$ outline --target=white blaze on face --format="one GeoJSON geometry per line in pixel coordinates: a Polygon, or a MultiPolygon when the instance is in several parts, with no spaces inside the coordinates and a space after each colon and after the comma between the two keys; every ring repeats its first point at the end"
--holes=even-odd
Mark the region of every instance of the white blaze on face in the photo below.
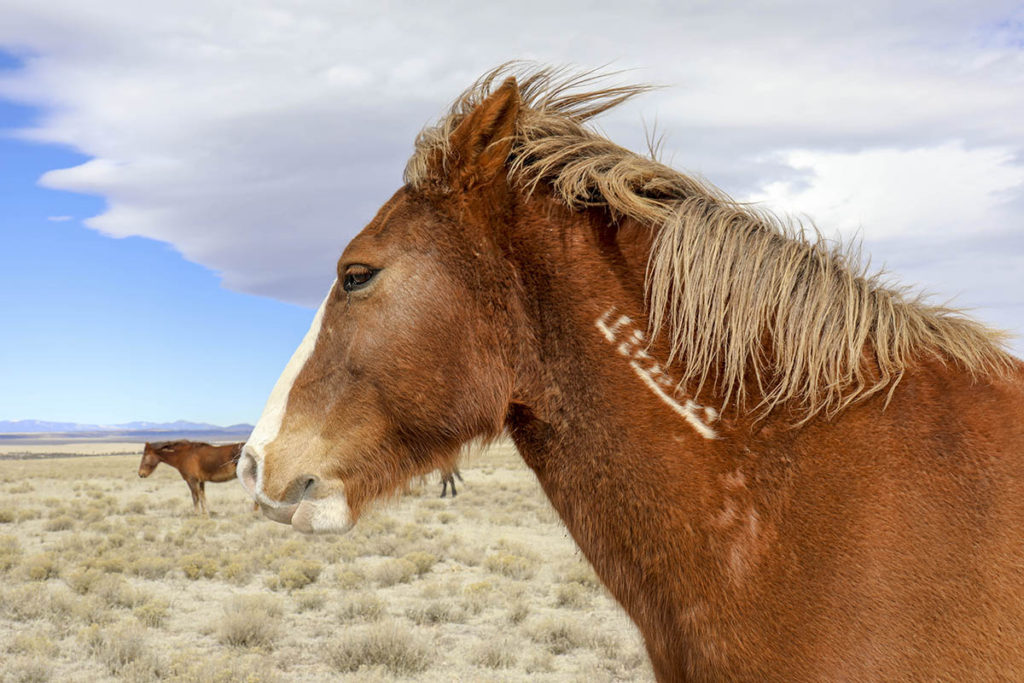
{"type": "Polygon", "coordinates": [[[320,306],[307,333],[289,361],[274,387],[259,420],[244,447],[258,462],[262,463],[266,447],[277,438],[286,411],[288,398],[295,380],[312,354],[321,328],[326,305],[338,281],[334,282],[320,306]]]}

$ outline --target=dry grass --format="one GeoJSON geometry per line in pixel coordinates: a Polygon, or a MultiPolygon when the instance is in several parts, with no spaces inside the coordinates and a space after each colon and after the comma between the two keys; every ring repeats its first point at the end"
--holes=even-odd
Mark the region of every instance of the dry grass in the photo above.
{"type": "Polygon", "coordinates": [[[356,621],[373,621],[379,619],[385,611],[385,603],[379,598],[369,593],[353,595],[347,598],[339,612],[339,617],[343,622],[356,621]]]}
{"type": "Polygon", "coordinates": [[[429,665],[431,658],[431,648],[424,637],[404,627],[392,622],[371,627],[365,630],[346,635],[344,640],[328,649],[326,658],[330,665],[339,672],[352,672],[379,667],[396,676],[414,674],[424,671],[429,665]]]}
{"type": "Polygon", "coordinates": [[[472,657],[472,661],[479,666],[494,669],[510,669],[517,663],[518,657],[516,650],[518,644],[506,638],[496,641],[490,641],[479,646],[472,657]]]}
{"type": "Polygon", "coordinates": [[[218,640],[222,643],[238,647],[258,648],[271,649],[280,633],[280,620],[282,609],[279,603],[266,595],[257,595],[236,596],[224,608],[224,614],[218,626],[218,640]]]}
{"type": "Polygon", "coordinates": [[[428,681],[467,680],[651,680],[651,673],[634,629],[575,550],[530,473],[512,450],[498,448],[470,460],[462,470],[467,480],[456,499],[440,500],[433,478],[394,505],[369,512],[347,536],[306,537],[252,513],[240,488],[234,483],[206,487],[212,513],[208,519],[193,517],[188,492],[175,471],[161,467],[146,481],[136,478],[137,456],[86,457],[62,460],[0,461],[0,681],[286,681],[410,679],[428,681]]]}
{"type": "Polygon", "coordinates": [[[316,581],[323,570],[323,566],[319,561],[300,559],[286,561],[281,567],[277,575],[268,579],[267,586],[273,590],[285,590],[292,591],[300,589],[316,581]]]}

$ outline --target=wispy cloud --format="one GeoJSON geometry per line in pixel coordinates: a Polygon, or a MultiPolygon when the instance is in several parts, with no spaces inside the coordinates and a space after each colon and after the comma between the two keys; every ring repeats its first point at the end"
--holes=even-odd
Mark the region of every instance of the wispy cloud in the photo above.
{"type": "MultiPolygon", "coordinates": [[[[311,305],[320,299],[340,250],[396,187],[415,132],[482,71],[511,57],[636,69],[625,77],[669,86],[606,118],[600,125],[616,141],[643,149],[641,119],[654,120],[667,135],[666,158],[721,185],[739,197],[761,199],[780,209],[811,215],[823,230],[861,231],[891,265],[936,245],[1020,232],[1024,213],[1021,159],[1024,148],[1024,13],[1017,2],[934,3],[872,1],[836,8],[824,3],[715,3],[523,2],[518,11],[479,3],[389,3],[386,14],[371,3],[306,2],[299,11],[274,3],[182,2],[160,10],[121,0],[35,2],[12,0],[0,12],[0,42],[27,55],[27,68],[0,79],[0,94],[44,106],[48,113],[26,137],[74,146],[94,159],[77,167],[52,171],[42,178],[45,186],[103,195],[109,208],[86,224],[111,236],[141,235],[171,243],[188,258],[220,272],[226,287],[311,305]]],[[[967,303],[991,299],[968,274],[1019,261],[1024,245],[1005,242],[979,262],[960,252],[957,273],[916,271],[934,290],[966,293],[967,303]]]]}
{"type": "Polygon", "coordinates": [[[69,221],[73,219],[73,217],[68,215],[57,215],[55,216],[48,216],[47,219],[52,222],[65,222],[69,221]]]}

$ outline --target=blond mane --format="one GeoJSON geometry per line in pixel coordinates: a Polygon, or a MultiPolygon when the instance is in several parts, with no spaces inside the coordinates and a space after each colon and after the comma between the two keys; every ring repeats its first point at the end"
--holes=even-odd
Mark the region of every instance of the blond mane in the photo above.
{"type": "Polygon", "coordinates": [[[1006,335],[965,317],[960,310],[926,303],[921,296],[883,282],[881,273],[868,274],[856,249],[826,242],[817,231],[732,199],[714,187],[615,144],[583,125],[591,118],[651,88],[643,85],[615,86],[586,91],[605,77],[598,74],[509,64],[493,70],[463,93],[439,123],[420,132],[404,178],[412,185],[438,181],[430,160],[444,157],[452,130],[490,93],[495,82],[509,75],[517,76],[522,106],[509,162],[509,180],[528,193],[545,183],[572,210],[602,206],[614,221],[630,218],[655,230],[646,276],[651,339],[667,331],[671,361],[680,359],[681,384],[698,394],[710,380],[723,396],[723,405],[745,406],[749,387],[757,389],[758,407],[767,410],[786,402],[808,418],[822,411],[831,416],[849,404],[888,387],[892,392],[914,355],[925,353],[960,366],[972,375],[1003,374],[1013,365],[1005,346],[1006,335]]]}

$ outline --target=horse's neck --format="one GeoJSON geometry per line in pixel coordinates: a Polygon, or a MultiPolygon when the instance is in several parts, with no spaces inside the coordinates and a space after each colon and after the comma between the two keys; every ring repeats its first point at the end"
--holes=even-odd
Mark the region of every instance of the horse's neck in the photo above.
{"type": "MultiPolygon", "coordinates": [[[[579,546],[609,588],[645,632],[650,642],[661,634],[706,633],[715,626],[697,622],[709,600],[708,585],[718,584],[722,558],[711,554],[705,530],[725,508],[740,518],[749,512],[742,502],[729,508],[727,486],[743,486],[731,454],[743,449],[712,407],[701,405],[675,387],[679,373],[666,365],[664,344],[647,345],[643,295],[644,252],[633,248],[610,249],[586,233],[577,243],[561,249],[566,258],[532,307],[537,312],[528,323],[540,347],[537,376],[524,383],[537,389],[510,411],[508,427],[520,451],[579,546]],[[610,272],[587,272],[585,268],[610,264],[610,272]]],[[[547,254],[557,253],[559,245],[547,245],[547,254]]]]}
{"type": "MultiPolygon", "coordinates": [[[[543,420],[523,405],[512,409],[508,426],[515,443],[585,556],[604,582],[643,631],[650,645],[665,637],[688,655],[704,650],[696,640],[715,636],[716,626],[701,620],[714,596],[707,594],[707,584],[720,582],[713,574],[721,559],[709,555],[705,527],[730,506],[720,487],[729,475],[720,472],[722,460],[713,452],[718,446],[674,408],[688,409],[684,400],[673,400],[673,408],[637,374],[628,358],[608,342],[603,350],[609,366],[552,376],[555,392],[563,398],[543,420]]],[[[737,517],[750,514],[742,505],[734,509],[737,517]]],[[[599,338],[591,344],[607,343],[598,329],[599,338]]],[[[700,424],[707,432],[719,425],[700,424]]]]}
{"type": "Polygon", "coordinates": [[[178,452],[174,452],[169,455],[160,455],[160,461],[180,470],[184,455],[178,452]]]}

